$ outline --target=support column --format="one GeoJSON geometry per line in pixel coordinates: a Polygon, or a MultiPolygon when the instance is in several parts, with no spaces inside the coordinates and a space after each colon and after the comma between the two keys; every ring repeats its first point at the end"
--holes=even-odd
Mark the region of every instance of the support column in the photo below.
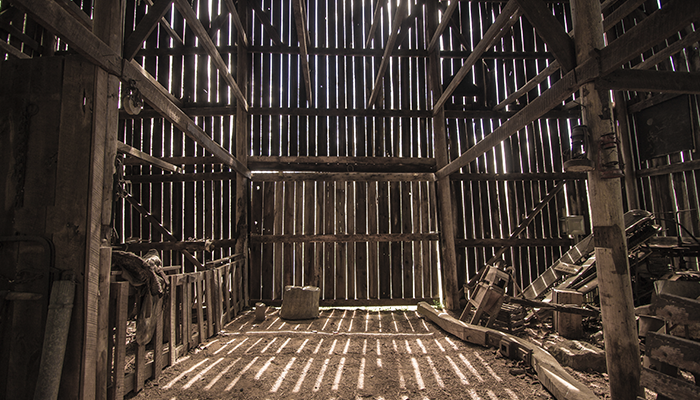
{"type": "MultiPolygon", "coordinates": [[[[249,240],[248,210],[249,204],[249,192],[248,190],[251,181],[238,173],[236,180],[235,230],[238,235],[234,252],[244,254],[244,263],[242,267],[243,302],[246,306],[249,302],[248,272],[249,266],[248,248],[249,240]]],[[[236,124],[236,142],[235,155],[242,165],[247,166],[247,158],[250,151],[249,146],[249,116],[243,104],[237,101],[236,124]]],[[[239,34],[238,38],[237,65],[237,75],[236,80],[244,96],[248,94],[248,74],[249,56],[248,49],[239,34]]],[[[245,30],[249,25],[249,19],[247,9],[247,1],[241,0],[238,4],[238,13],[242,18],[242,24],[245,30]]]]}
{"type": "MultiPolygon", "coordinates": [[[[449,310],[459,310],[459,293],[455,241],[455,231],[452,204],[452,198],[450,178],[446,176],[437,181],[437,192],[439,211],[439,223],[441,246],[441,258],[445,303],[445,307],[449,310]]],[[[439,111],[433,118],[433,124],[435,139],[435,157],[438,170],[449,163],[447,148],[447,137],[444,108],[442,106],[439,111]]],[[[442,97],[442,87],[439,74],[439,50],[435,49],[429,56],[429,79],[434,101],[442,97]]],[[[432,37],[437,27],[437,15],[438,11],[434,1],[429,1],[427,13],[428,17],[427,26],[428,36],[432,37]]]]}
{"type": "MultiPolygon", "coordinates": [[[[640,355],[635,321],[633,300],[623,216],[621,179],[602,179],[599,157],[607,157],[606,161],[616,161],[617,155],[601,154],[599,144],[603,135],[615,132],[608,91],[597,92],[593,83],[581,86],[584,123],[589,126],[591,137],[589,155],[596,164],[596,169],[588,174],[589,195],[596,255],[596,263],[603,323],[607,364],[612,400],[636,399],[640,389],[640,355]]],[[[586,0],[572,0],[571,5],[576,36],[577,63],[589,58],[593,50],[603,48],[604,44],[600,3],[586,0]]]]}
{"type": "MultiPolygon", "coordinates": [[[[93,158],[101,160],[91,166],[95,186],[92,193],[94,198],[91,202],[95,209],[91,216],[94,231],[92,235],[93,246],[99,246],[98,275],[96,337],[96,345],[95,366],[85,365],[83,367],[87,374],[95,374],[95,391],[91,392],[89,387],[84,387],[83,398],[90,398],[93,394],[97,400],[107,400],[107,389],[111,367],[107,363],[109,359],[109,337],[111,333],[109,325],[109,310],[111,267],[111,230],[115,166],[114,163],[117,151],[117,141],[119,122],[119,111],[118,107],[119,97],[120,79],[98,68],[96,69],[95,86],[101,90],[96,93],[96,105],[100,106],[94,116],[94,131],[95,137],[93,158]],[[96,134],[102,130],[104,134],[96,134]]],[[[94,7],[94,34],[119,54],[122,54],[123,27],[126,4],[126,0],[96,0],[94,7]]],[[[96,299],[85,299],[88,304],[96,299]]]]}

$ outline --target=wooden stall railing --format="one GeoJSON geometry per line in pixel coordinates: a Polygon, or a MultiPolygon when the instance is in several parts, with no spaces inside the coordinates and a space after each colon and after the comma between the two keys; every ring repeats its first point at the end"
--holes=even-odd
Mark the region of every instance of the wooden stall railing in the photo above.
{"type": "MultiPolygon", "coordinates": [[[[114,333],[110,338],[110,357],[105,365],[110,376],[108,390],[110,399],[121,400],[127,393],[140,391],[148,379],[157,379],[163,369],[175,363],[178,358],[216,334],[244,308],[242,267],[245,260],[239,259],[232,262],[213,269],[190,273],[169,275],[169,292],[161,299],[156,301],[155,314],[151,314],[150,326],[155,325],[153,335],[148,343],[138,343],[133,331],[133,323],[129,318],[129,295],[136,293],[127,282],[111,282],[110,327],[114,333]]],[[[137,332],[149,324],[147,320],[138,318],[135,322],[137,332]]]]}

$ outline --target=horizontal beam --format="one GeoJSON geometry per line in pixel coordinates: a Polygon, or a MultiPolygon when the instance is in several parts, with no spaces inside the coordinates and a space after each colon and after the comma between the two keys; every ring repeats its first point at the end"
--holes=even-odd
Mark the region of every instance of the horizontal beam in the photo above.
{"type": "Polygon", "coordinates": [[[483,239],[455,239],[455,247],[493,247],[497,248],[504,247],[549,247],[551,246],[558,247],[572,246],[572,240],[567,238],[517,238],[513,239],[509,238],[485,238],[483,239]]]}
{"type": "MultiPolygon", "coordinates": [[[[432,118],[432,112],[428,110],[394,109],[332,109],[310,108],[256,108],[249,108],[249,115],[282,116],[328,117],[388,117],[432,118]]],[[[444,115],[448,119],[507,119],[515,115],[517,111],[467,110],[447,110],[444,115]]],[[[200,116],[231,116],[231,105],[203,105],[201,106],[181,107],[184,112],[191,117],[200,116]]],[[[552,110],[545,113],[542,118],[563,119],[561,118],[576,119],[580,118],[580,112],[573,110],[552,110]]],[[[147,108],[137,115],[130,115],[124,111],[120,112],[120,119],[136,119],[159,118],[160,114],[153,110],[147,108]]],[[[170,100],[179,105],[180,100],[170,96],[170,100]]]]}
{"type": "Polygon", "coordinates": [[[117,141],[117,151],[126,154],[144,161],[150,164],[160,168],[166,171],[174,172],[180,174],[183,172],[181,168],[172,164],[150,155],[124,143],[117,141]]]}
{"type": "Polygon", "coordinates": [[[261,171],[279,170],[298,171],[302,170],[331,171],[337,167],[337,172],[375,172],[379,173],[394,172],[435,172],[435,162],[434,158],[412,157],[349,157],[315,156],[286,157],[272,156],[248,156],[248,164],[251,169],[261,171]]]}
{"type": "Polygon", "coordinates": [[[609,90],[616,90],[646,92],[657,92],[687,94],[700,94],[700,73],[696,72],[664,71],[648,70],[626,69],[622,69],[595,80],[596,89],[609,90]]]}
{"type": "Polygon", "coordinates": [[[681,163],[661,166],[651,168],[643,169],[636,171],[636,177],[639,178],[654,176],[665,175],[675,173],[679,173],[691,171],[700,170],[700,160],[692,160],[681,163]]]}
{"type": "Polygon", "coordinates": [[[365,242],[402,242],[425,241],[436,241],[440,238],[438,233],[404,233],[400,234],[377,234],[325,235],[250,235],[250,240],[251,244],[269,243],[309,243],[313,242],[336,243],[365,242]]]}
{"type": "Polygon", "coordinates": [[[506,173],[502,174],[484,173],[454,174],[450,176],[450,179],[454,181],[530,181],[553,180],[571,179],[578,180],[583,180],[587,179],[587,173],[563,172],[558,173],[506,173]]]}
{"type": "Polygon", "coordinates": [[[432,182],[436,180],[433,173],[392,173],[382,172],[378,173],[356,172],[308,172],[304,173],[294,172],[253,172],[251,180],[255,182],[302,181],[362,181],[366,182],[389,181],[409,182],[422,181],[432,182]]]}
{"type": "MultiPolygon", "coordinates": [[[[308,47],[308,55],[337,56],[348,57],[352,56],[367,57],[377,57],[383,54],[384,49],[350,48],[308,47]]],[[[140,49],[136,56],[140,57],[198,55],[207,54],[205,49],[198,47],[186,47],[178,46],[149,49],[140,49]]],[[[482,59],[534,59],[541,60],[554,58],[549,51],[498,51],[490,50],[482,54],[482,59]]],[[[247,50],[254,54],[265,54],[300,55],[301,51],[298,46],[256,45],[250,45],[247,50]]],[[[398,48],[392,53],[392,57],[428,57],[428,52],[424,49],[406,49],[398,48]]],[[[466,58],[473,52],[463,50],[444,51],[440,53],[441,58],[466,58]]],[[[216,46],[221,55],[236,53],[238,49],[236,45],[216,46]]]]}

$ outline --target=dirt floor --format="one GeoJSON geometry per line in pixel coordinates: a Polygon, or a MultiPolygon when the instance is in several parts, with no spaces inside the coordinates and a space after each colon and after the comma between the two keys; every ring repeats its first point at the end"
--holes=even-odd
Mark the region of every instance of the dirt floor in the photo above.
{"type": "Polygon", "coordinates": [[[279,318],[277,309],[269,309],[266,320],[260,324],[255,324],[253,311],[244,312],[224,329],[221,334],[179,360],[178,364],[165,370],[158,382],[150,381],[142,392],[131,398],[164,400],[237,398],[248,399],[481,399],[553,399],[533,373],[502,357],[493,349],[466,344],[444,332],[418,314],[414,309],[404,310],[322,310],[319,319],[308,321],[284,321],[279,318]]]}

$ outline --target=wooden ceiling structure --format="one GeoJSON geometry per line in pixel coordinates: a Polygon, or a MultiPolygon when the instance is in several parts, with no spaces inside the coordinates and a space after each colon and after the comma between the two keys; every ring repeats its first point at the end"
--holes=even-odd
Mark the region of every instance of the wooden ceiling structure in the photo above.
{"type": "MultiPolygon", "coordinates": [[[[639,158],[632,113],[677,96],[700,94],[700,73],[697,48],[700,8],[695,0],[608,0],[575,10],[587,2],[570,0],[426,0],[325,2],[294,0],[290,3],[262,0],[152,0],[139,1],[3,0],[0,4],[0,48],[11,60],[79,55],[96,67],[95,97],[104,97],[92,134],[100,164],[90,168],[90,190],[103,196],[92,203],[83,295],[85,304],[98,304],[99,276],[106,274],[97,250],[107,231],[119,234],[118,246],[137,252],[153,247],[163,251],[165,263],[196,272],[224,258],[244,255],[247,267],[243,280],[246,300],[279,302],[285,284],[317,284],[327,305],[404,304],[443,296],[448,309],[458,309],[462,283],[472,278],[483,265],[503,256],[515,268],[519,285],[528,285],[573,243],[558,221],[569,214],[583,215],[592,228],[619,226],[623,208],[644,207],[660,213],[674,213],[698,235],[698,173],[700,158],[690,150],[677,151],[661,161],[639,158]],[[599,169],[588,174],[563,170],[572,126],[582,120],[594,127],[596,117],[618,134],[624,179],[601,179],[599,169]],[[147,105],[138,116],[116,111],[120,92],[137,91],[147,105]],[[129,155],[115,171],[132,186],[116,200],[111,180],[115,155],[129,155]],[[571,29],[586,15],[600,31],[571,29]],[[606,220],[597,213],[608,208],[618,217],[606,220]],[[602,109],[597,115],[585,115],[596,106],[602,109]],[[586,47],[596,34],[601,43],[586,47]],[[126,244],[130,236],[143,242],[126,244]]],[[[86,340],[100,312],[85,308],[86,340]]],[[[81,380],[93,383],[85,366],[94,359],[82,358],[81,380]]],[[[618,237],[599,247],[625,248],[618,237]]],[[[89,385],[77,389],[83,398],[91,398],[89,385]]],[[[618,305],[628,314],[631,305],[623,298],[618,305]]],[[[608,268],[613,270],[620,254],[613,254],[608,268]]],[[[624,336],[630,326],[623,326],[613,334],[624,336]]],[[[678,228],[668,223],[669,235],[678,228]]]]}

